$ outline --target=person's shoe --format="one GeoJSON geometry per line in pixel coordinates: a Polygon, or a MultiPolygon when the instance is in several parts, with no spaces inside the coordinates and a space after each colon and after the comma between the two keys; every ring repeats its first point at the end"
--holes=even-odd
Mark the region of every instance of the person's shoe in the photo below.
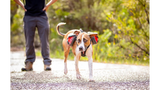
{"type": "Polygon", "coordinates": [[[25,68],[20,69],[23,71],[32,71],[34,69],[32,67],[33,63],[28,61],[28,62],[25,63],[25,68]]]}
{"type": "Polygon", "coordinates": [[[50,65],[44,65],[44,70],[47,71],[51,71],[51,69],[50,65]]]}

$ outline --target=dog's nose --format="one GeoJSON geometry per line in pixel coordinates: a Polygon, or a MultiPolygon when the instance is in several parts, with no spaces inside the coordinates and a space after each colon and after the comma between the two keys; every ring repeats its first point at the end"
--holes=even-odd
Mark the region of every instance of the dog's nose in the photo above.
{"type": "Polygon", "coordinates": [[[83,49],[83,47],[79,47],[79,51],[82,51],[83,49]]]}

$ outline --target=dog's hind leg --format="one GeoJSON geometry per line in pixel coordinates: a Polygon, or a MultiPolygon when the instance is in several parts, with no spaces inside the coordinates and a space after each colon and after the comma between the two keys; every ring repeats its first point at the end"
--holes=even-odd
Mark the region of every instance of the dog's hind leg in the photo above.
{"type": "Polygon", "coordinates": [[[70,49],[70,46],[67,44],[64,45],[63,43],[64,53],[64,58],[65,56],[64,61],[64,74],[67,74],[68,73],[67,64],[67,60],[70,49]]]}

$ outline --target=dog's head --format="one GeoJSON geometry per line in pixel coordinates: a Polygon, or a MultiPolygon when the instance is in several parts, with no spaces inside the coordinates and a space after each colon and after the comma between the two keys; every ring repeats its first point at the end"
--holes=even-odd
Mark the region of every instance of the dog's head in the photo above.
{"type": "Polygon", "coordinates": [[[79,51],[84,52],[86,49],[90,44],[91,43],[89,35],[87,33],[83,32],[84,33],[80,33],[77,37],[77,46],[78,44],[79,51]]]}
{"type": "Polygon", "coordinates": [[[95,36],[97,36],[97,34],[93,33],[79,32],[81,33],[76,32],[74,33],[78,33],[76,43],[77,41],[77,44],[79,51],[84,52],[91,43],[92,45],[92,41],[91,38],[95,36]]]}

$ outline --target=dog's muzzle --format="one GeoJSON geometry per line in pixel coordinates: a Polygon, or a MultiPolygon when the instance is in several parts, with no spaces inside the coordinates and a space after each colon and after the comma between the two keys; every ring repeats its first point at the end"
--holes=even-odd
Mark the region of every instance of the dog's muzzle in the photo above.
{"type": "Polygon", "coordinates": [[[79,47],[79,51],[83,51],[83,47],[81,47],[83,46],[79,47]]]}

